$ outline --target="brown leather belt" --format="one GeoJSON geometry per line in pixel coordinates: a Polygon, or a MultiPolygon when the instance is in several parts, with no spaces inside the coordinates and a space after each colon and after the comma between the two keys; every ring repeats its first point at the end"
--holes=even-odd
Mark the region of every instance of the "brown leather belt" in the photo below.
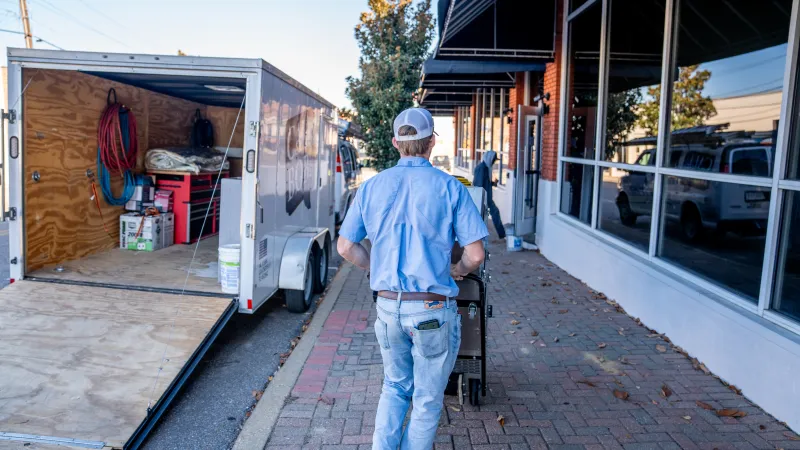
{"type": "MultiPolygon", "coordinates": [[[[418,301],[446,301],[447,297],[443,295],[439,294],[423,292],[402,292],[401,301],[411,300],[418,301]]],[[[397,292],[389,291],[379,291],[377,296],[392,300],[397,300],[399,296],[397,292]]]]}

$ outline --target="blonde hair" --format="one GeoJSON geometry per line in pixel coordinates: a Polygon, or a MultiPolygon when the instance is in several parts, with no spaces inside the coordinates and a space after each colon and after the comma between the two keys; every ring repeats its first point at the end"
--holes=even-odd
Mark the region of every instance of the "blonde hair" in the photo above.
{"type": "MultiPolygon", "coordinates": [[[[425,138],[409,141],[397,141],[399,153],[403,156],[422,156],[429,150],[430,144],[433,137],[432,135],[425,138]]],[[[412,126],[406,125],[401,127],[398,131],[398,136],[412,136],[417,134],[417,130],[412,126]]]]}

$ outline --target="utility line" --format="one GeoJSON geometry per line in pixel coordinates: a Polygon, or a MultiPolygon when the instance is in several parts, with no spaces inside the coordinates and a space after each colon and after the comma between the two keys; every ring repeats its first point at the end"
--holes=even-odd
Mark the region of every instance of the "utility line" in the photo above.
{"type": "Polygon", "coordinates": [[[48,0],[36,0],[36,3],[46,7],[57,14],[64,16],[86,29],[124,46],[130,48],[128,44],[113,37],[93,27],[78,19],[74,16],[60,8],[56,6],[48,0]]]}
{"type": "MultiPolygon", "coordinates": [[[[51,42],[37,36],[33,35],[32,37],[36,39],[36,42],[42,42],[47,44],[59,50],[63,50],[65,49],[51,42]]],[[[0,32],[4,32],[13,34],[22,35],[24,36],[26,34],[24,32],[0,28],[0,32]]]]}

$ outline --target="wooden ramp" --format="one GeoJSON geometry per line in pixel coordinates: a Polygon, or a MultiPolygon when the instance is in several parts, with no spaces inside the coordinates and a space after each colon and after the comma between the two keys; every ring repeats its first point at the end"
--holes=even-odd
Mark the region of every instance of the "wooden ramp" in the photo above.
{"type": "Polygon", "coordinates": [[[3,441],[3,433],[56,437],[103,443],[106,447],[121,448],[146,420],[148,404],[157,410],[166,404],[155,405],[166,391],[168,397],[188,374],[186,370],[194,365],[234,309],[233,300],[60,284],[22,280],[0,290],[0,448],[21,448],[20,441],[3,441]],[[163,370],[158,375],[163,356],[163,370]]]}

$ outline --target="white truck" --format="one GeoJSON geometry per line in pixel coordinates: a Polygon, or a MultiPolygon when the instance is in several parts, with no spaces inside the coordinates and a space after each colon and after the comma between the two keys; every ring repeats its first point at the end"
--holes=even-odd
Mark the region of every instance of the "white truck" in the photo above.
{"type": "MultiPolygon", "coordinates": [[[[9,224],[11,284],[0,292],[0,446],[31,443],[63,445],[81,448],[138,448],[225,324],[235,312],[251,314],[282,289],[289,309],[300,313],[308,309],[315,293],[324,290],[334,230],[334,175],[337,146],[337,121],[333,105],[263,60],[9,49],[7,78],[8,110],[3,113],[8,134],[2,138],[6,194],[1,212],[9,224]],[[146,149],[188,146],[192,122],[198,110],[214,124],[218,145],[243,148],[239,217],[240,273],[238,294],[223,294],[217,279],[217,240],[213,236],[191,245],[175,245],[150,253],[118,249],[119,218],[125,208],[96,201],[97,127],[112,87],[123,106],[136,115],[140,172],[146,149]]],[[[220,188],[215,184],[191,211],[213,211],[190,219],[213,222],[220,211],[206,207],[220,188]]],[[[118,193],[122,182],[114,181],[111,188],[118,193]]]]}

